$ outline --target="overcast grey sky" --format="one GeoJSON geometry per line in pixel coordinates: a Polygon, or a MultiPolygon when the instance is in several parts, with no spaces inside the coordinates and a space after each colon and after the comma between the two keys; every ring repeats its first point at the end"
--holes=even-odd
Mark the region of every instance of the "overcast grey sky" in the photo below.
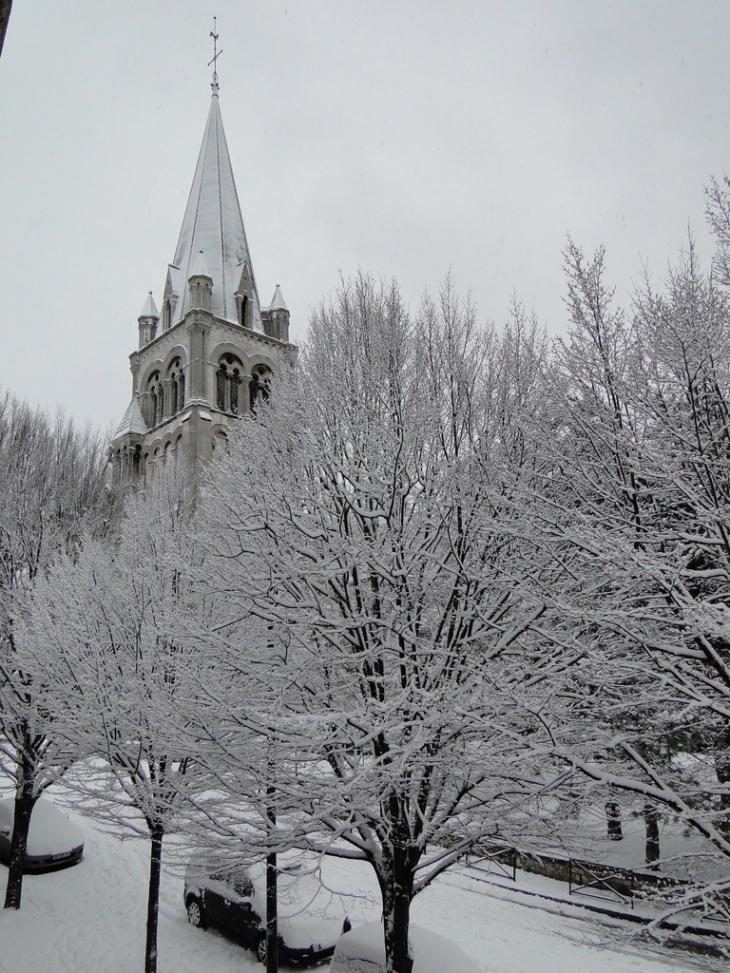
{"type": "Polygon", "coordinates": [[[691,225],[706,260],[713,250],[704,223],[703,186],[730,168],[730,5],[724,0],[622,2],[427,0],[123,0],[15,0],[0,69],[0,385],[32,401],[104,427],[121,419],[132,391],[127,356],[136,348],[138,315],[150,288],[159,306],[167,264],[172,260],[209,107],[213,14],[219,16],[221,108],[261,299],[266,305],[279,282],[291,312],[294,341],[304,338],[310,309],[357,268],[397,279],[412,310],[426,287],[434,292],[450,267],[459,292],[471,291],[481,319],[503,323],[513,291],[556,335],[565,329],[561,251],[568,233],[589,251],[604,242],[610,272],[623,302],[645,259],[657,279],[675,259],[691,225]]]}

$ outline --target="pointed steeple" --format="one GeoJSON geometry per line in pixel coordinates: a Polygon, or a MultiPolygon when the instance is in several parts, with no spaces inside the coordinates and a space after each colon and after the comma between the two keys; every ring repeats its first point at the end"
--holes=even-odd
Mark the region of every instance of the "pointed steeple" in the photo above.
{"type": "Polygon", "coordinates": [[[191,308],[207,311],[211,311],[211,300],[213,279],[207,265],[202,249],[197,255],[193,264],[188,282],[188,289],[191,308]]]}
{"type": "Polygon", "coordinates": [[[260,304],[219,106],[218,84],[214,82],[209,113],[192,185],[173,262],[169,270],[163,301],[170,302],[171,308],[166,326],[174,326],[191,309],[187,283],[195,268],[200,252],[204,252],[208,271],[213,283],[211,310],[214,316],[240,324],[241,299],[244,294],[251,303],[250,326],[261,331],[260,304]]]}
{"type": "Polygon", "coordinates": [[[138,318],[139,338],[139,348],[141,348],[156,337],[159,315],[151,291],[149,291],[147,299],[138,318]]]}
{"type": "Polygon", "coordinates": [[[206,261],[204,251],[200,250],[195,259],[190,273],[190,277],[206,277],[212,279],[212,274],[211,274],[206,261]]]}
{"type": "Polygon", "coordinates": [[[285,301],[279,284],[277,284],[275,290],[270,306],[264,313],[265,329],[266,334],[282,342],[288,342],[289,338],[289,311],[285,301]]]}
{"type": "Polygon", "coordinates": [[[139,319],[149,318],[150,319],[159,319],[159,314],[154,301],[152,291],[149,291],[147,298],[141,312],[140,311],[139,319]]]}
{"type": "Polygon", "coordinates": [[[281,290],[280,285],[276,284],[275,292],[270,305],[269,310],[272,311],[281,310],[288,311],[288,308],[284,300],[281,290]]]}

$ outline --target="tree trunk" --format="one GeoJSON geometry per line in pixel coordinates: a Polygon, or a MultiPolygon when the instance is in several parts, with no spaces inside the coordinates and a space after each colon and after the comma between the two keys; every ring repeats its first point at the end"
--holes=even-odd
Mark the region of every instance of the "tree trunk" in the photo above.
{"type": "MultiPolygon", "coordinates": [[[[266,969],[267,973],[278,973],[279,966],[278,959],[278,916],[277,883],[278,878],[277,867],[277,855],[275,851],[269,851],[266,864],[266,930],[267,956],[266,969]]],[[[268,787],[268,794],[270,802],[267,808],[267,815],[270,829],[273,833],[276,823],[276,813],[274,803],[274,787],[268,787]]]]}
{"type": "Polygon", "coordinates": [[[605,808],[607,823],[607,835],[610,840],[622,840],[623,836],[622,832],[621,811],[618,801],[612,800],[606,802],[605,808]]]}
{"type": "Polygon", "coordinates": [[[159,898],[161,871],[162,843],[164,832],[163,824],[156,823],[150,827],[151,844],[146,938],[145,957],[145,973],[156,973],[157,967],[157,937],[159,910],[159,898]]]}
{"type": "MultiPolygon", "coordinates": [[[[730,784],[730,729],[725,729],[719,736],[716,742],[715,765],[718,781],[722,784],[730,784]]],[[[719,829],[726,835],[730,835],[730,794],[722,794],[720,801],[722,815],[718,822],[719,829]]]]}
{"type": "Polygon", "coordinates": [[[8,908],[19,909],[21,904],[23,873],[23,863],[27,847],[27,843],[32,811],[36,800],[33,796],[33,779],[24,774],[24,778],[16,791],[14,806],[14,822],[11,841],[9,866],[5,902],[3,907],[8,908]]]}
{"type": "Polygon", "coordinates": [[[645,823],[646,841],[645,855],[647,864],[651,865],[660,858],[659,825],[659,813],[656,807],[647,803],[643,809],[643,814],[645,823]]]}
{"type": "Polygon", "coordinates": [[[412,973],[413,961],[409,954],[409,935],[410,907],[413,883],[413,872],[408,860],[408,849],[395,847],[391,864],[391,874],[386,877],[381,887],[383,897],[384,929],[387,973],[412,973]]]}

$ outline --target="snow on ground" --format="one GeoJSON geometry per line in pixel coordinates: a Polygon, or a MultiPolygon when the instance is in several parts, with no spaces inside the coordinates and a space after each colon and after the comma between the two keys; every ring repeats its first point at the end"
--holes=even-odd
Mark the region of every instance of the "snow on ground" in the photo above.
{"type": "MultiPolygon", "coordinates": [[[[607,832],[605,808],[599,805],[584,807],[571,825],[569,842],[547,844],[544,850],[549,853],[641,871],[646,869],[645,857],[646,845],[645,824],[641,809],[643,801],[621,807],[622,840],[617,841],[609,839],[607,832]]],[[[682,823],[677,816],[662,808],[658,815],[659,842],[661,859],[654,867],[659,874],[708,882],[727,875],[727,862],[716,853],[708,840],[682,823]]]]}
{"type": "MultiPolygon", "coordinates": [[[[0,972],[5,973],[142,973],[145,929],[148,844],[140,840],[120,840],[99,830],[92,821],[70,814],[84,829],[86,840],[84,860],[76,867],[50,874],[25,877],[21,911],[0,910],[0,972]]],[[[415,899],[413,920],[458,942],[486,973],[689,973],[724,969],[719,960],[654,949],[635,940],[635,927],[604,924],[589,916],[557,914],[540,907],[537,899],[521,901],[517,893],[473,882],[459,872],[449,873],[415,899]]],[[[262,973],[252,954],[213,931],[195,929],[188,924],[182,901],[182,877],[169,871],[163,877],[159,939],[159,973],[262,973]]],[[[325,883],[337,890],[359,893],[350,900],[350,914],[354,924],[379,917],[377,889],[367,866],[332,859],[324,864],[325,883]]],[[[4,894],[7,869],[0,865],[0,893],[4,894]]]]}

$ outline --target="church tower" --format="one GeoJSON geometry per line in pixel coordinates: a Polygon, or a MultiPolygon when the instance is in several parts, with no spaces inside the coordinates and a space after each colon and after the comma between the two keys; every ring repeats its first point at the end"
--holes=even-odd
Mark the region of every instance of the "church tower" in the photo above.
{"type": "Polygon", "coordinates": [[[139,315],[139,345],[129,358],[132,375],[132,399],[112,441],[113,477],[154,477],[155,471],[170,464],[199,471],[225,444],[229,428],[250,414],[268,393],[269,379],[291,359],[295,349],[289,342],[289,313],[278,284],[268,308],[260,302],[221,117],[217,76],[214,72],[210,108],[191,189],[173,261],[168,268],[159,312],[150,291],[139,315]]]}

